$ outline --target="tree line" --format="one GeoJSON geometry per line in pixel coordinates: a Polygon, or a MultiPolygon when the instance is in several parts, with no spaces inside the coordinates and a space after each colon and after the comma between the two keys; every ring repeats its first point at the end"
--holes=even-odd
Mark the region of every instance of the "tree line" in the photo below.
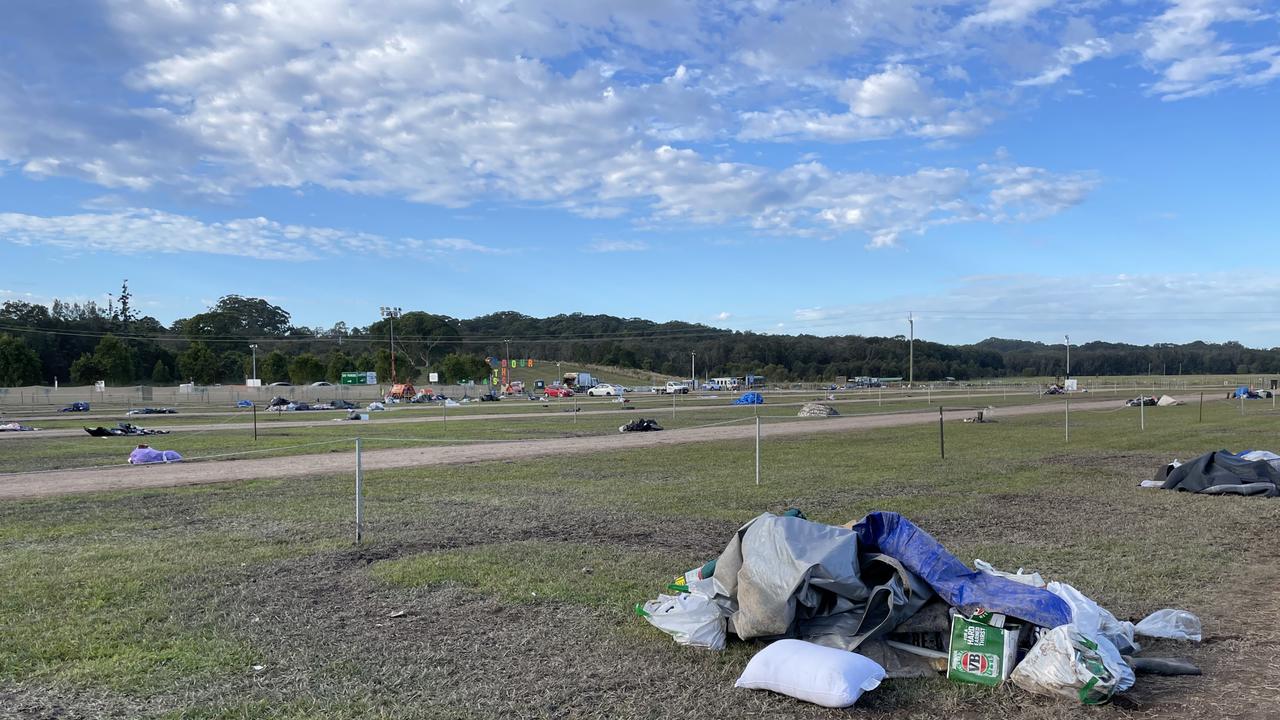
{"type": "MultiPolygon", "coordinates": [[[[726,330],[698,324],[577,313],[538,318],[507,311],[464,320],[418,310],[380,319],[364,327],[339,322],[328,328],[296,326],[286,310],[263,299],[228,295],[204,312],[165,325],[154,318],[135,314],[125,285],[118,306],[54,301],[48,306],[12,300],[0,306],[0,386],[107,381],[110,385],[239,382],[255,375],[265,383],[284,381],[300,384],[323,380],[337,383],[343,371],[375,371],[382,383],[392,380],[391,337],[394,323],[396,378],[415,381],[428,372],[440,373],[443,381],[480,380],[489,372],[485,358],[524,358],[622,367],[687,378],[695,366],[698,376],[764,375],[770,382],[810,380],[833,381],[843,376],[908,377],[910,348],[906,337],[778,335],[726,330]]],[[[1236,342],[1139,345],[1095,342],[1071,347],[1071,367],[1074,375],[1205,374],[1280,373],[1280,348],[1254,349],[1236,342]]],[[[993,338],[969,345],[949,345],[920,340],[914,342],[914,377],[918,381],[996,377],[1062,376],[1065,371],[1065,345],[993,338]]]]}

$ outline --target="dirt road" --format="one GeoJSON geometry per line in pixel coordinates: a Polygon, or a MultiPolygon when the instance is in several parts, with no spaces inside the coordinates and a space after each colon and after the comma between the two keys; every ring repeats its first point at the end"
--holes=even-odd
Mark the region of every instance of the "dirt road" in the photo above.
{"type": "MultiPolygon", "coordinates": [[[[98,491],[205,484],[262,478],[278,478],[354,472],[354,456],[349,452],[268,458],[202,461],[168,465],[131,466],[16,474],[0,477],[0,499],[32,498],[98,491]]],[[[755,425],[745,424],[650,433],[619,434],[585,437],[414,447],[363,452],[363,469],[374,470],[557,456],[753,437],[755,425]]],[[[838,417],[763,426],[761,435],[772,438],[805,435],[820,432],[846,432],[935,422],[939,414],[934,410],[914,412],[838,417]]],[[[1001,408],[1000,418],[1063,412],[1059,403],[1001,408]]],[[[1081,411],[1115,408],[1114,399],[1072,403],[1072,409],[1081,411]]],[[[949,421],[973,415],[972,410],[946,412],[949,421]]]]}

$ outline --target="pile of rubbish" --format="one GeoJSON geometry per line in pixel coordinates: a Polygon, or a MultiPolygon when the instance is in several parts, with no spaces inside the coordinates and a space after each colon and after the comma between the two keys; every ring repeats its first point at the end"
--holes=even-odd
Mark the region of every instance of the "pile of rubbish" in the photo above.
{"type": "Polygon", "coordinates": [[[41,430],[38,428],[22,424],[18,422],[7,422],[3,423],[0,423],[0,432],[13,432],[34,431],[41,430]]]}
{"type": "Polygon", "coordinates": [[[761,393],[753,391],[745,393],[741,396],[733,401],[733,404],[738,405],[753,405],[764,404],[764,399],[761,393]]]}
{"type": "Polygon", "coordinates": [[[1045,395],[1054,395],[1065,394],[1065,389],[1055,384],[1050,384],[1043,393],[1045,395]]]}
{"type": "Polygon", "coordinates": [[[839,416],[838,411],[830,406],[818,403],[805,403],[797,414],[798,417],[818,417],[839,416]]]}
{"type": "Polygon", "coordinates": [[[77,401],[59,410],[58,412],[86,412],[90,410],[90,403],[77,401]]]}
{"type": "Polygon", "coordinates": [[[654,420],[650,419],[639,418],[619,427],[619,432],[641,432],[660,431],[664,429],[654,420]]]}
{"type": "Polygon", "coordinates": [[[1230,495],[1280,497],[1280,455],[1268,451],[1248,450],[1235,454],[1223,450],[1207,453],[1186,463],[1175,460],[1159,469],[1152,480],[1142,482],[1140,486],[1211,495],[1230,495]]]}
{"type": "Polygon", "coordinates": [[[125,414],[130,415],[140,415],[163,414],[177,414],[178,410],[171,408],[148,408],[139,408],[130,410],[125,414]]]}
{"type": "Polygon", "coordinates": [[[722,651],[729,636],[771,643],[751,660],[736,686],[771,690],[830,707],[846,707],[886,679],[936,676],[943,673],[953,681],[995,686],[1007,680],[1031,693],[1068,698],[1082,704],[1101,704],[1135,684],[1135,670],[1175,674],[1200,674],[1196,667],[1183,659],[1141,658],[1137,636],[1201,641],[1200,620],[1184,610],[1160,610],[1136,624],[1120,620],[1067,583],[1045,581],[1038,573],[1005,573],[978,559],[971,570],[922,529],[897,513],[875,512],[841,527],[815,523],[794,508],[781,515],[764,513],[740,528],[717,558],[676,578],[657,599],[637,606],[635,612],[682,644],[722,651]]]}
{"type": "Polygon", "coordinates": [[[1158,400],[1152,396],[1139,396],[1139,397],[1126,400],[1126,407],[1151,406],[1157,406],[1158,400]]]}
{"type": "Polygon", "coordinates": [[[1274,394],[1268,390],[1256,390],[1247,386],[1240,386],[1235,390],[1228,394],[1228,399],[1256,399],[1271,398],[1274,394]]]}
{"type": "Polygon", "coordinates": [[[178,452],[170,450],[163,451],[154,449],[144,444],[139,444],[131,453],[129,457],[128,462],[135,465],[144,464],[181,462],[182,458],[178,452]]]}
{"type": "Polygon", "coordinates": [[[977,415],[965,418],[961,422],[968,423],[977,423],[981,424],[998,422],[992,417],[995,411],[993,406],[977,410],[977,415]]]}
{"type": "Polygon", "coordinates": [[[143,428],[128,423],[120,422],[113,428],[108,428],[100,426],[93,428],[84,427],[84,430],[90,435],[96,437],[107,437],[169,434],[169,431],[165,430],[143,428]]]}

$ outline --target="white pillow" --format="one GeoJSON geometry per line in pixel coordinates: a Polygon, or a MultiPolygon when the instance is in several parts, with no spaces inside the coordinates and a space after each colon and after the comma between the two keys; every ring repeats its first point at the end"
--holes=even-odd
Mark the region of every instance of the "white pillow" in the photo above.
{"type": "Polygon", "coordinates": [[[734,687],[769,690],[827,707],[840,708],[853,705],[863,692],[875,689],[885,676],[885,671],[879,664],[864,656],[795,639],[784,639],[771,644],[753,657],[734,687]]]}

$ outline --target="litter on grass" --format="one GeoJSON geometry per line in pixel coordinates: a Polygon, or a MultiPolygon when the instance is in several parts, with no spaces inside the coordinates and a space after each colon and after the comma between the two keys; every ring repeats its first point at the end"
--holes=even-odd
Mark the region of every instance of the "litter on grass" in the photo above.
{"type": "Polygon", "coordinates": [[[131,453],[129,457],[128,462],[135,465],[161,463],[172,463],[181,461],[182,457],[177,451],[167,450],[162,451],[151,448],[147,445],[143,444],[137,446],[131,453]]]}
{"type": "Polygon", "coordinates": [[[1139,657],[1138,635],[1199,641],[1199,619],[1184,610],[1160,610],[1136,625],[1112,614],[1072,586],[1021,569],[1011,574],[978,559],[971,570],[925,531],[896,513],[876,512],[840,527],[809,521],[796,509],[782,515],[764,513],[739,528],[717,559],[677,577],[666,589],[673,592],[637,607],[636,612],[683,644],[717,649],[736,639],[771,643],[757,655],[766,671],[744,673],[737,686],[771,690],[832,707],[845,707],[884,679],[948,676],[952,681],[997,685],[1008,679],[1025,690],[1091,704],[1102,703],[1135,684],[1134,667],[1164,674],[1193,674],[1199,671],[1184,659],[1139,657]],[[860,680],[833,689],[823,683],[843,676],[850,664],[856,668],[878,667],[881,673],[868,688],[860,680]],[[801,654],[779,663],[771,659],[777,647],[801,654]]]}
{"type": "Polygon", "coordinates": [[[797,414],[798,417],[817,417],[838,416],[839,412],[836,409],[824,404],[816,403],[805,403],[797,414]]]}

